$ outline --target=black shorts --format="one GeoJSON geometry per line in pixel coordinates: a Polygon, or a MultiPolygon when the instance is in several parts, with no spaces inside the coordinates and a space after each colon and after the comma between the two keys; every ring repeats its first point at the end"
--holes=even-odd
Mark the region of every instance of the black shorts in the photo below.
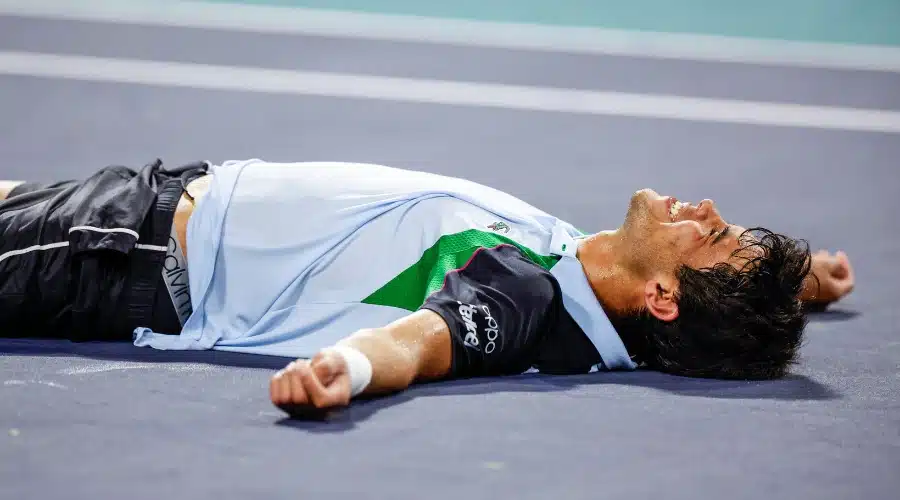
{"type": "Polygon", "coordinates": [[[177,334],[182,329],[161,272],[169,242],[174,214],[186,184],[207,172],[208,163],[200,162],[166,170],[157,159],[138,171],[122,166],[107,166],[85,180],[42,184],[28,183],[15,187],[6,201],[0,201],[0,337],[45,337],[75,340],[130,340],[135,327],[146,326],[158,332],[177,334]]]}

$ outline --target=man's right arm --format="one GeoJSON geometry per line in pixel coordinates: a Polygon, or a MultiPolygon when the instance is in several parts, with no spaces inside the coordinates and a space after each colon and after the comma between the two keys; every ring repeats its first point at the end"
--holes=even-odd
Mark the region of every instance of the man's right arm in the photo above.
{"type": "Polygon", "coordinates": [[[428,296],[419,310],[383,327],[359,331],[317,354],[312,359],[295,361],[271,378],[270,391],[273,403],[292,414],[347,405],[353,396],[359,394],[374,395],[398,392],[417,382],[442,379],[519,374],[531,367],[546,328],[548,316],[554,309],[555,287],[550,274],[524,257],[518,249],[507,244],[476,251],[462,267],[446,274],[441,288],[428,296]]]}
{"type": "Polygon", "coordinates": [[[440,315],[429,310],[420,310],[384,327],[361,330],[342,340],[333,348],[326,348],[309,360],[297,360],[273,376],[270,382],[270,395],[272,403],[291,414],[302,414],[307,411],[324,410],[345,406],[350,403],[354,360],[341,352],[345,348],[360,352],[371,366],[371,377],[362,394],[372,395],[398,392],[417,382],[442,378],[450,372],[452,349],[449,328],[440,315]]]}

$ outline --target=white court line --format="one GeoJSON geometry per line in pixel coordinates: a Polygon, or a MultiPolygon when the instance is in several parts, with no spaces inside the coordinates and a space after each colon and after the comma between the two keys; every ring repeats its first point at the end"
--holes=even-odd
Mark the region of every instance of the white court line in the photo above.
{"type": "Polygon", "coordinates": [[[214,371],[215,367],[209,365],[197,363],[150,363],[130,362],[115,361],[111,362],[95,362],[84,366],[68,367],[57,371],[57,375],[86,375],[116,371],[139,370],[163,370],[167,371],[196,373],[214,371]]]}
{"type": "Polygon", "coordinates": [[[292,34],[432,43],[523,50],[632,56],[655,58],[762,64],[837,69],[900,72],[900,51],[899,47],[758,39],[726,36],[643,32],[587,27],[569,27],[432,18],[425,17],[332,11],[279,6],[242,5],[188,1],[153,0],[0,0],[0,14],[67,20],[111,22],[266,33],[292,34]]]}
{"type": "Polygon", "coordinates": [[[405,102],[485,107],[534,111],[655,118],[771,126],[803,127],[874,132],[900,133],[900,112],[890,111],[700,98],[520,86],[282,70],[64,55],[0,51],[0,74],[33,76],[103,82],[157,85],[203,89],[387,100],[405,102]]]}
{"type": "Polygon", "coordinates": [[[7,380],[2,384],[5,386],[21,386],[31,384],[36,384],[64,390],[68,390],[67,386],[50,381],[32,380],[7,380]]]}

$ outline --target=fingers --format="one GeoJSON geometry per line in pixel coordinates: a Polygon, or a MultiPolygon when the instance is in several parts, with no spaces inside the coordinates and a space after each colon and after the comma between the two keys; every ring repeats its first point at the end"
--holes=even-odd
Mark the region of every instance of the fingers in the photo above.
{"type": "Polygon", "coordinates": [[[270,382],[270,398],[275,405],[292,414],[292,409],[312,408],[325,409],[349,404],[349,380],[342,383],[336,383],[341,376],[340,366],[328,356],[321,358],[314,358],[312,363],[305,360],[298,360],[293,362],[273,376],[270,382]]]}
{"type": "Polygon", "coordinates": [[[854,273],[848,257],[845,252],[837,252],[834,256],[830,258],[828,262],[827,271],[834,284],[836,292],[841,296],[851,291],[855,283],[854,273]]]}
{"type": "Polygon", "coordinates": [[[838,289],[841,297],[848,294],[855,288],[855,276],[851,265],[848,258],[844,252],[838,252],[837,257],[840,264],[839,269],[840,270],[833,275],[839,280],[838,289]]]}
{"type": "Polygon", "coordinates": [[[853,275],[853,271],[848,257],[845,253],[841,251],[836,254],[836,265],[834,275],[839,278],[847,278],[852,279],[853,275]]]}
{"type": "Polygon", "coordinates": [[[346,363],[340,356],[332,353],[325,353],[324,355],[314,360],[308,375],[304,375],[304,385],[312,403],[317,407],[342,406],[349,404],[350,396],[350,386],[349,377],[346,372],[346,363]]]}
{"type": "Polygon", "coordinates": [[[322,385],[327,387],[333,380],[337,372],[336,366],[330,356],[328,356],[323,353],[319,353],[311,360],[311,367],[316,377],[322,385]]]}
{"type": "Polygon", "coordinates": [[[306,386],[298,375],[304,371],[309,372],[308,366],[300,366],[296,361],[288,366],[286,374],[290,384],[290,402],[294,404],[308,404],[310,397],[306,386]]]}
{"type": "Polygon", "coordinates": [[[804,290],[801,294],[801,298],[810,310],[816,310],[821,309],[851,293],[855,285],[854,273],[848,257],[845,252],[839,251],[833,254],[826,250],[820,250],[812,254],[811,271],[811,277],[806,283],[804,290]]]}
{"type": "Polygon", "coordinates": [[[836,301],[851,293],[855,286],[855,277],[847,254],[841,250],[833,254],[824,249],[813,254],[812,272],[816,275],[818,285],[815,292],[811,295],[809,300],[813,302],[826,305],[836,301]]]}
{"type": "MultiPolygon", "coordinates": [[[[305,396],[300,394],[294,387],[293,379],[288,370],[291,365],[275,374],[270,381],[270,398],[273,403],[278,406],[292,403],[296,401],[302,404],[306,402],[305,396]]],[[[302,385],[299,389],[302,389],[302,385]]]]}
{"type": "Polygon", "coordinates": [[[340,356],[328,351],[324,351],[313,358],[311,365],[318,379],[324,387],[329,387],[333,383],[335,379],[346,372],[346,361],[340,356]]]}
{"type": "Polygon", "coordinates": [[[849,263],[845,258],[841,258],[839,254],[833,256],[829,256],[826,262],[826,268],[830,276],[841,279],[846,276],[849,263]]]}
{"type": "Polygon", "coordinates": [[[846,252],[840,251],[833,254],[825,250],[821,250],[812,255],[814,263],[813,269],[819,273],[823,272],[829,276],[839,279],[844,279],[852,276],[852,267],[846,252]]]}
{"type": "Polygon", "coordinates": [[[812,256],[814,261],[813,268],[818,271],[827,273],[828,275],[832,275],[836,267],[839,265],[839,261],[837,257],[829,252],[824,250],[821,250],[812,256]]]}

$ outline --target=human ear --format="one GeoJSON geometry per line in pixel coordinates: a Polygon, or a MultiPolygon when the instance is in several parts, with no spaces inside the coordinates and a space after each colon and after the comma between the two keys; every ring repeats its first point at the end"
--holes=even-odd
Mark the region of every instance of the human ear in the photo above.
{"type": "Polygon", "coordinates": [[[646,282],[644,292],[644,302],[647,309],[651,314],[662,321],[670,322],[676,319],[679,313],[678,306],[675,297],[674,282],[667,283],[668,280],[650,280],[646,282]]]}

